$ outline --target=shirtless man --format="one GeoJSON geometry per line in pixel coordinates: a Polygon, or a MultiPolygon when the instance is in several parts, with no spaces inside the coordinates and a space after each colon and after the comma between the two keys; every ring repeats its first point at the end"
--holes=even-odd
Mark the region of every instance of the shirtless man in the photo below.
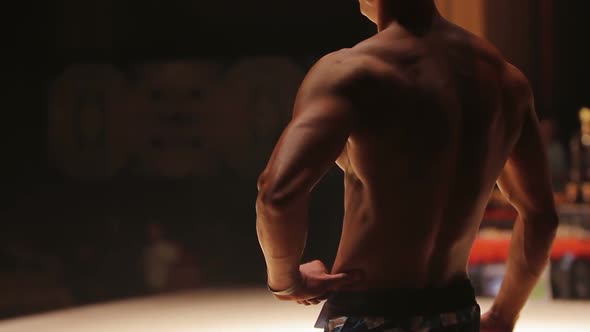
{"type": "Polygon", "coordinates": [[[491,310],[481,317],[481,330],[486,331],[511,331],[531,291],[546,265],[558,223],[547,163],[529,84],[521,72],[511,65],[488,43],[443,19],[432,0],[360,0],[361,12],[378,26],[379,33],[349,49],[344,49],[325,56],[310,71],[302,84],[295,103],[293,118],[281,137],[258,183],[257,230],[268,271],[268,286],[277,298],[309,305],[328,299],[316,326],[331,331],[387,331],[394,328],[402,330],[479,331],[480,313],[467,273],[468,258],[488,200],[496,183],[519,213],[514,227],[506,277],[491,310]],[[345,182],[345,214],[340,245],[331,273],[320,261],[299,265],[306,241],[310,192],[334,162],[343,170],[345,182]]]}

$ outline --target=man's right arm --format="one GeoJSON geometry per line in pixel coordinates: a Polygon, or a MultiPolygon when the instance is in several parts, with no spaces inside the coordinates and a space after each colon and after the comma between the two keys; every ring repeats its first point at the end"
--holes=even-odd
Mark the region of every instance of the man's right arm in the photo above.
{"type": "Polygon", "coordinates": [[[499,188],[518,212],[518,217],[514,225],[506,274],[500,290],[490,311],[490,315],[496,320],[513,327],[522,309],[548,263],[551,248],[555,235],[558,223],[558,219],[555,207],[546,152],[541,138],[538,120],[534,108],[533,96],[529,85],[523,77],[525,88],[520,91],[525,91],[526,103],[518,103],[526,105],[520,135],[512,152],[498,181],[499,188]]]}

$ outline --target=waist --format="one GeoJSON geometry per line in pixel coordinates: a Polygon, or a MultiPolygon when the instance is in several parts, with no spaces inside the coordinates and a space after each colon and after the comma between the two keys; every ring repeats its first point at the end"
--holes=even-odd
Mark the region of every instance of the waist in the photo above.
{"type": "Polygon", "coordinates": [[[452,282],[443,287],[433,287],[418,289],[375,289],[359,291],[346,291],[332,293],[325,304],[319,320],[325,320],[343,316],[372,317],[404,318],[452,312],[477,305],[474,289],[469,279],[461,279],[452,282]]]}

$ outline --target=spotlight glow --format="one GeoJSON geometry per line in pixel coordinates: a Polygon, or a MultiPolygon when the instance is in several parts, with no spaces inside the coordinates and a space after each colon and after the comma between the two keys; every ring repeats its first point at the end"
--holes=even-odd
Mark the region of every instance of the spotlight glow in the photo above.
{"type": "MultiPolygon", "coordinates": [[[[34,331],[55,332],[210,332],[217,331],[248,332],[294,331],[301,332],[322,332],[313,327],[321,306],[306,307],[291,303],[277,301],[264,289],[251,289],[249,290],[211,290],[181,293],[149,298],[131,300],[85,307],[10,320],[0,322],[0,332],[30,332],[34,331]]],[[[580,332],[587,331],[590,324],[590,302],[538,301],[527,304],[515,332],[534,331],[569,331],[580,332]]],[[[483,312],[491,305],[490,299],[479,299],[483,312]]]]}

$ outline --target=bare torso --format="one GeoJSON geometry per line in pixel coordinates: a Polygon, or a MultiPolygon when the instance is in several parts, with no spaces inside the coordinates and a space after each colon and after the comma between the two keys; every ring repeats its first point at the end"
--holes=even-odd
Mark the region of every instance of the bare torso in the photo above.
{"type": "Polygon", "coordinates": [[[466,277],[468,257],[490,195],[517,138],[521,118],[517,106],[519,97],[512,88],[520,78],[492,47],[483,41],[446,22],[439,22],[440,27],[419,38],[401,29],[388,29],[351,49],[341,51],[342,62],[362,63],[376,79],[368,80],[366,88],[352,98],[359,111],[356,127],[337,163],[345,173],[345,215],[341,240],[332,273],[361,270],[366,279],[358,288],[424,287],[443,285],[456,278],[466,277]]]}
{"type": "Polygon", "coordinates": [[[380,28],[380,33],[352,48],[329,54],[316,63],[306,76],[298,92],[291,121],[281,136],[258,182],[259,193],[256,201],[258,238],[266,261],[269,287],[278,299],[309,305],[320,303],[330,292],[348,290],[444,287],[467,276],[468,258],[495,183],[518,213],[511,240],[506,276],[489,312],[481,317],[481,328],[510,331],[547,264],[559,221],[555,207],[547,158],[534,105],[534,96],[525,76],[509,63],[488,43],[445,21],[436,13],[432,0],[387,2],[391,7],[371,5],[382,2],[360,1],[363,13],[380,28]],[[335,161],[342,168],[345,179],[345,214],[342,237],[331,274],[320,260],[301,264],[308,230],[308,214],[311,192],[335,161]],[[425,31],[419,34],[409,32],[406,28],[425,31]]]}

